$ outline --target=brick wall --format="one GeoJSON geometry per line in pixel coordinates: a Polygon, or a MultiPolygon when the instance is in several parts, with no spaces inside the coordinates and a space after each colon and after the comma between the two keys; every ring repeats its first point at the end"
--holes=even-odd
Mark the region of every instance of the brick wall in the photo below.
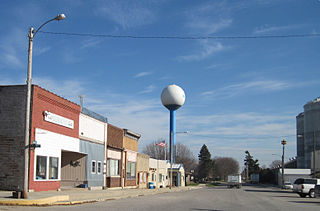
{"type": "Polygon", "coordinates": [[[137,152],[138,150],[138,141],[132,138],[124,136],[123,142],[123,146],[126,150],[127,149],[137,152]]]}
{"type": "Polygon", "coordinates": [[[21,85],[19,86],[0,86],[0,189],[14,191],[23,189],[24,179],[24,147],[25,119],[26,97],[26,85],[21,85]]]}
{"type": "MultiPolygon", "coordinates": [[[[38,86],[34,85],[33,86],[32,114],[31,134],[31,141],[35,140],[35,129],[38,128],[50,131],[56,133],[76,138],[79,138],[79,118],[81,107],[78,105],[44,89],[38,86]],[[56,124],[50,122],[44,121],[44,117],[43,112],[48,111],[66,118],[70,119],[74,121],[74,128],[69,128],[56,124]]],[[[34,162],[34,152],[32,149],[30,152],[30,160],[29,183],[29,189],[36,191],[56,190],[56,189],[60,188],[60,181],[34,181],[34,173],[35,169],[34,162]]]]}
{"type": "Polygon", "coordinates": [[[108,124],[107,141],[107,145],[112,147],[119,148],[123,148],[123,134],[124,134],[122,129],[117,127],[110,124],[108,124]]]}
{"type": "Polygon", "coordinates": [[[119,177],[107,177],[107,187],[111,188],[116,187],[121,187],[121,178],[119,177]]]}

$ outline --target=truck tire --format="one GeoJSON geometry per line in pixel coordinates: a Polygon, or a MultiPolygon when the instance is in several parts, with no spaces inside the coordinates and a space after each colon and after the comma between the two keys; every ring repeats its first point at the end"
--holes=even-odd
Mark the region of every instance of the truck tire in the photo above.
{"type": "Polygon", "coordinates": [[[311,189],[309,192],[309,197],[311,198],[315,198],[316,196],[315,197],[315,193],[314,189],[311,189]]]}

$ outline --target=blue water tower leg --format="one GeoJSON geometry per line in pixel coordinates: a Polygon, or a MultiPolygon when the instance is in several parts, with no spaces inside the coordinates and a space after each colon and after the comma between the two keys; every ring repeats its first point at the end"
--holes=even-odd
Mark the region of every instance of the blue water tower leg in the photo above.
{"type": "MultiPolygon", "coordinates": [[[[171,154],[171,149],[173,153],[173,157],[172,162],[175,163],[175,144],[176,128],[176,110],[170,110],[170,135],[169,133],[170,139],[170,156],[171,154]],[[171,147],[172,146],[172,150],[171,147]],[[172,145],[171,144],[172,142],[172,145]]],[[[171,156],[170,159],[171,161],[171,156]]]]}

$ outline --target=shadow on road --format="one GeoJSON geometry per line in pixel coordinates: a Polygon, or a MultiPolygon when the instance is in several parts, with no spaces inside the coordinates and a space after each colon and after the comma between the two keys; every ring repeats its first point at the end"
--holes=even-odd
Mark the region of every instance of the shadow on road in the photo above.
{"type": "Polygon", "coordinates": [[[208,209],[194,208],[190,209],[192,210],[205,211],[224,211],[222,210],[218,210],[208,209]]]}
{"type": "Polygon", "coordinates": [[[295,194],[289,196],[287,195],[283,195],[271,196],[274,198],[282,198],[280,197],[285,198],[299,198],[299,196],[295,194]]]}
{"type": "Polygon", "coordinates": [[[288,193],[280,190],[258,190],[248,189],[244,191],[251,192],[263,192],[278,193],[288,193]]]}
{"type": "Polygon", "coordinates": [[[318,200],[314,201],[288,201],[291,202],[301,204],[318,204],[320,207],[320,201],[318,200]]]}

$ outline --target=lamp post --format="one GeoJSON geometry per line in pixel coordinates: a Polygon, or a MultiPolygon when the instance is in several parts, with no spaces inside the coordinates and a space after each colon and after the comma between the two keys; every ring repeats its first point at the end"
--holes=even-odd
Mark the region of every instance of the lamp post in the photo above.
{"type": "Polygon", "coordinates": [[[30,147],[29,149],[30,139],[30,121],[31,99],[31,91],[32,87],[31,83],[32,71],[32,59],[33,43],[33,39],[34,37],[41,28],[48,23],[55,20],[59,21],[64,19],[67,17],[63,14],[60,14],[56,16],[56,17],[45,22],[36,30],[32,27],[30,27],[29,34],[28,33],[29,40],[28,57],[27,82],[26,80],[27,86],[27,91],[26,108],[26,112],[25,133],[25,147],[24,156],[25,160],[24,169],[24,181],[23,194],[23,198],[28,198],[28,194],[29,186],[28,182],[29,178],[28,176],[29,174],[29,153],[30,147]]]}
{"type": "Polygon", "coordinates": [[[284,138],[281,142],[281,143],[283,146],[282,161],[282,189],[284,186],[284,153],[286,142],[286,141],[284,138]]]}
{"type": "Polygon", "coordinates": [[[170,188],[172,188],[172,172],[173,174],[172,166],[175,160],[175,150],[176,122],[176,110],[182,106],[184,104],[185,100],[185,94],[183,90],[183,89],[178,86],[173,84],[174,85],[170,85],[163,89],[161,96],[161,100],[163,105],[170,111],[170,131],[169,135],[170,139],[170,164],[171,168],[170,183],[170,188]]]}

